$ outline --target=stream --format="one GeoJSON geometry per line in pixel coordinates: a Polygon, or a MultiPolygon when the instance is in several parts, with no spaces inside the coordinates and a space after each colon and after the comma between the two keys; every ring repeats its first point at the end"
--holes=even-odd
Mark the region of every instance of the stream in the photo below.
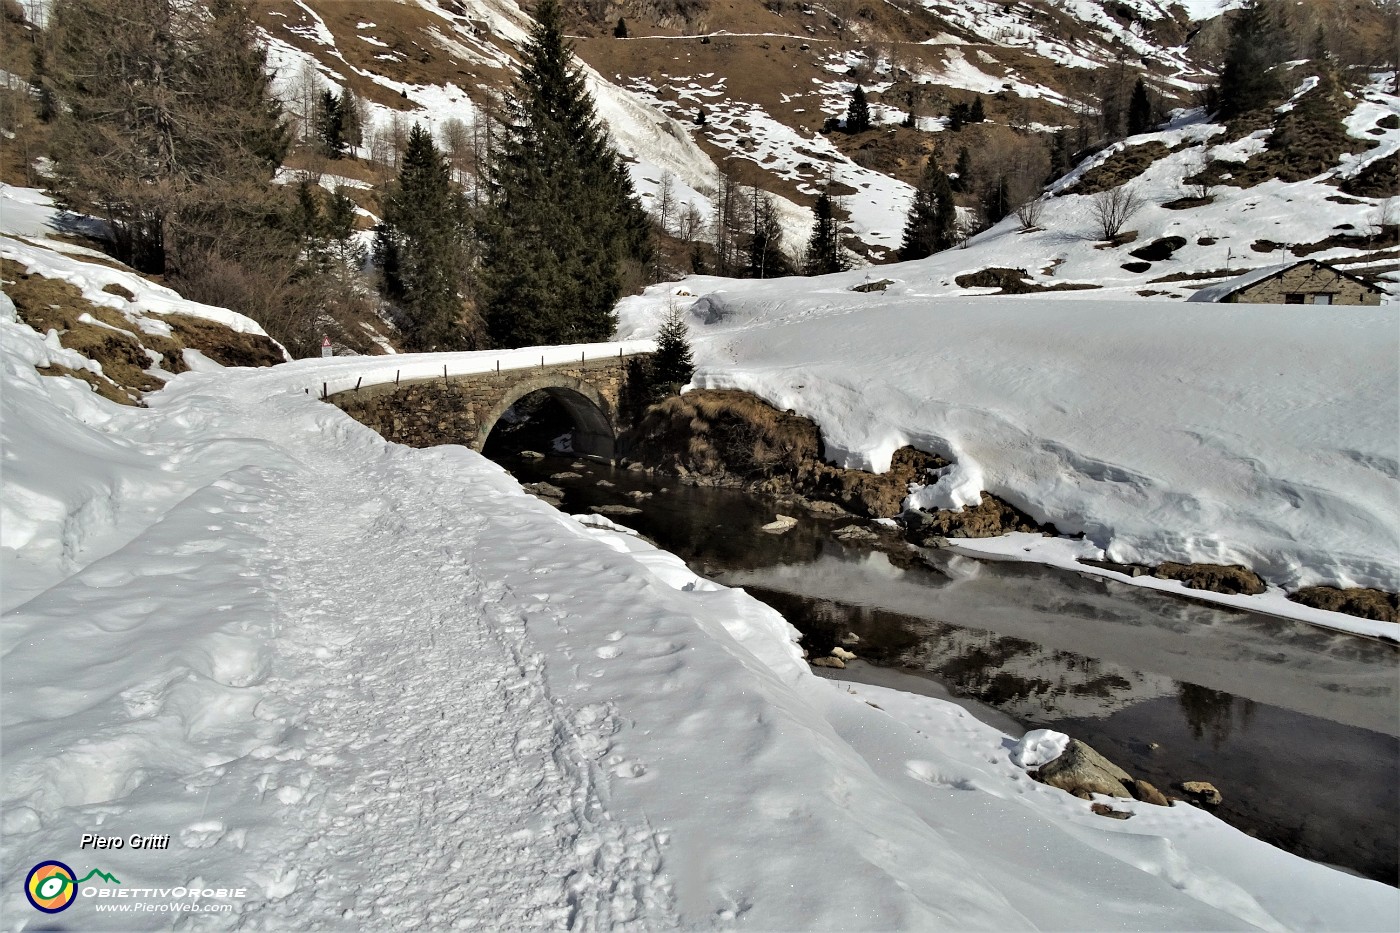
{"type": "Polygon", "coordinates": [[[820,516],[742,491],[684,486],[675,479],[622,470],[566,455],[533,460],[488,447],[488,453],[524,483],[546,481],[565,491],[561,508],[574,514],[609,505],[640,507],[640,513],[608,515],[686,560],[693,570],[726,585],[738,586],[777,609],[800,631],[813,658],[841,644],[862,658],[837,677],[878,682],[898,668],[909,682],[985,705],[1027,728],[1050,727],[1085,741],[1124,769],[1169,793],[1177,781],[1211,781],[1223,794],[1218,817],[1287,851],[1395,885],[1400,874],[1400,707],[1397,703],[1397,646],[1269,616],[1220,607],[1057,568],[968,558],[945,550],[915,552],[889,532],[863,520],[820,516]],[[885,532],[878,542],[842,542],[832,532],[854,523],[885,532]],[[781,536],[758,530],[780,512],[800,521],[781,536]],[[580,478],[551,478],[567,470],[580,478]]]}

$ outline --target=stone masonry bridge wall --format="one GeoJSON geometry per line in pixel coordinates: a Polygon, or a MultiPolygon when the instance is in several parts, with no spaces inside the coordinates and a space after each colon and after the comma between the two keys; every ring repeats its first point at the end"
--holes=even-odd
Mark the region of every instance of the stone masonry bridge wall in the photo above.
{"type": "Polygon", "coordinates": [[[613,459],[617,427],[617,416],[630,356],[615,356],[536,367],[378,384],[328,395],[326,399],[388,440],[416,448],[460,443],[480,452],[497,421],[515,402],[534,392],[545,391],[565,408],[575,425],[575,451],[613,459]]]}

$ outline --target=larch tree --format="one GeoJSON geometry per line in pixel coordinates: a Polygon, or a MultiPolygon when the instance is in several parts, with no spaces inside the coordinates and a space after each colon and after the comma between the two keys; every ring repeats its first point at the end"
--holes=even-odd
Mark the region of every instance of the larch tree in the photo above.
{"type": "Polygon", "coordinates": [[[390,185],[384,199],[383,221],[376,230],[375,257],[382,271],[385,294],[402,313],[401,329],[408,345],[417,351],[470,349],[478,346],[474,329],[467,323],[463,293],[467,264],[468,211],[465,198],[452,182],[450,171],[427,130],[416,123],[410,132],[397,179],[390,185]]]}
{"type": "Polygon", "coordinates": [[[957,229],[956,208],[948,179],[935,155],[930,155],[907,216],[899,256],[904,261],[923,258],[952,246],[956,243],[957,229]]]}
{"type": "Polygon", "coordinates": [[[505,347],[604,340],[611,337],[616,324],[613,306],[621,293],[625,268],[644,268],[652,253],[651,220],[638,202],[625,167],[596,116],[592,100],[564,36],[556,0],[542,0],[534,12],[536,24],[522,54],[522,64],[505,109],[502,139],[492,154],[490,198],[479,225],[482,261],[479,281],[486,323],[492,342],[505,347]]]}
{"type": "Polygon", "coordinates": [[[264,53],[246,8],[236,0],[215,0],[205,5],[166,0],[56,0],[49,14],[47,61],[59,103],[53,140],[55,188],[65,206],[95,213],[108,221],[117,257],[146,272],[165,273],[173,256],[200,254],[208,248],[255,249],[259,236],[240,237],[239,219],[266,214],[271,178],[290,144],[280,105],[271,92],[264,53]]]}

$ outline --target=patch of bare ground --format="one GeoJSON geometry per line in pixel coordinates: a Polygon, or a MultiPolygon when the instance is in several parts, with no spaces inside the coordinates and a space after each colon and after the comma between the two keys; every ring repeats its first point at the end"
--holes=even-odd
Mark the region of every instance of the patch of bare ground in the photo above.
{"type": "MultiPolygon", "coordinates": [[[[1376,143],[1350,136],[1343,122],[1354,106],[1331,67],[1316,68],[1317,86],[1297,100],[1293,107],[1275,116],[1265,150],[1244,162],[1211,162],[1200,172],[1184,180],[1186,184],[1224,184],[1245,188],[1273,179],[1294,183],[1316,177],[1336,167],[1342,155],[1360,153],[1375,147],[1376,143]]],[[[1301,79],[1304,73],[1295,71],[1294,77],[1301,79]]],[[[1250,120],[1260,119],[1256,113],[1250,120]]]]}
{"type": "Polygon", "coordinates": [[[1354,176],[1341,182],[1340,187],[1342,191],[1358,197],[1387,198],[1395,196],[1400,190],[1400,153],[1392,153],[1386,156],[1372,161],[1354,176]]]}
{"type": "Polygon", "coordinates": [[[1041,524],[1017,507],[983,490],[979,504],[958,510],[918,511],[905,513],[905,537],[913,543],[923,546],[943,546],[946,538],[979,538],[994,537],[1014,532],[1032,532],[1053,535],[1058,534],[1053,524],[1041,524]]]}
{"type": "Polygon", "coordinates": [[[1029,294],[1054,291],[1081,290],[1095,289],[1101,287],[1095,284],[1066,282],[1049,285],[1043,285],[1029,280],[1027,270],[998,267],[990,267],[973,272],[961,274],[955,278],[955,283],[961,288],[998,288],[1000,291],[992,294],[1006,295],[1029,294]]]}
{"type": "Polygon", "coordinates": [[[223,366],[262,367],[275,365],[285,361],[282,352],[271,339],[263,335],[237,332],[215,321],[177,313],[157,315],[169,325],[184,348],[194,349],[223,366]]]}
{"type": "Polygon", "coordinates": [[[1092,195],[1118,187],[1137,178],[1153,164],[1171,153],[1173,149],[1156,140],[1147,143],[1126,146],[1108,157],[1103,163],[1086,172],[1076,184],[1064,190],[1063,194],[1092,195]]]}
{"type": "MultiPolygon", "coordinates": [[[[447,19],[417,5],[386,0],[305,0],[304,4],[290,0],[266,0],[254,6],[255,19],[269,34],[318,59],[325,57],[326,49],[311,37],[317,32],[316,15],[333,36],[338,51],[350,68],[335,68],[358,96],[393,109],[410,110],[409,101],[361,73],[370,72],[410,85],[457,85],[481,104],[487,101],[491,87],[506,84],[510,78],[496,63],[493,48],[509,47],[489,34],[459,34],[447,19]],[[468,54],[455,53],[446,46],[455,43],[465,49],[468,54]],[[360,22],[372,22],[375,26],[360,28],[360,22]],[[365,35],[384,45],[367,42],[365,35]],[[435,33],[448,41],[433,38],[435,33]]],[[[451,14],[455,21],[469,27],[471,20],[465,7],[462,14],[451,14]]]]}
{"type": "Polygon", "coordinates": [[[1241,270],[1225,270],[1187,271],[1175,272],[1149,280],[1149,284],[1162,284],[1186,281],[1211,280],[1235,276],[1241,274],[1241,270]]]}
{"type": "Polygon", "coordinates": [[[105,377],[86,369],[75,370],[59,364],[52,364],[45,366],[36,366],[36,371],[43,375],[53,377],[70,377],[88,383],[96,394],[116,403],[129,406],[138,406],[142,404],[139,397],[105,377]]]}
{"type": "Polygon", "coordinates": [[[57,331],[61,345],[101,364],[104,376],[131,397],[125,403],[132,404],[146,391],[157,389],[164,383],[146,371],[154,365],[143,344],[148,342],[167,372],[178,373],[186,368],[172,340],[154,335],[136,335],[131,322],[118,312],[93,304],[85,299],[78,288],[66,282],[28,273],[22,266],[8,259],[0,259],[0,275],[22,321],[40,333],[57,331]],[[91,316],[92,321],[80,321],[83,315],[91,316]]]}
{"type": "Polygon", "coordinates": [[[1328,586],[1304,587],[1288,595],[1289,600],[1314,608],[1338,612],[1370,620],[1394,623],[1400,623],[1400,595],[1370,588],[1339,588],[1328,586]]]}

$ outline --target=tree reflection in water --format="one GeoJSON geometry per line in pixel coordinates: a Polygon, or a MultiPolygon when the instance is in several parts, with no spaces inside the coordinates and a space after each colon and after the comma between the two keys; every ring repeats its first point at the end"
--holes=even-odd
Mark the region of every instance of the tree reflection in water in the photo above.
{"type": "Polygon", "coordinates": [[[1193,736],[1199,741],[1209,735],[1212,749],[1218,751],[1228,739],[1234,726],[1234,709],[1237,702],[1240,706],[1240,725],[1247,728],[1255,712],[1255,705],[1253,701],[1198,685],[1184,682],[1179,684],[1178,700],[1193,736]]]}

